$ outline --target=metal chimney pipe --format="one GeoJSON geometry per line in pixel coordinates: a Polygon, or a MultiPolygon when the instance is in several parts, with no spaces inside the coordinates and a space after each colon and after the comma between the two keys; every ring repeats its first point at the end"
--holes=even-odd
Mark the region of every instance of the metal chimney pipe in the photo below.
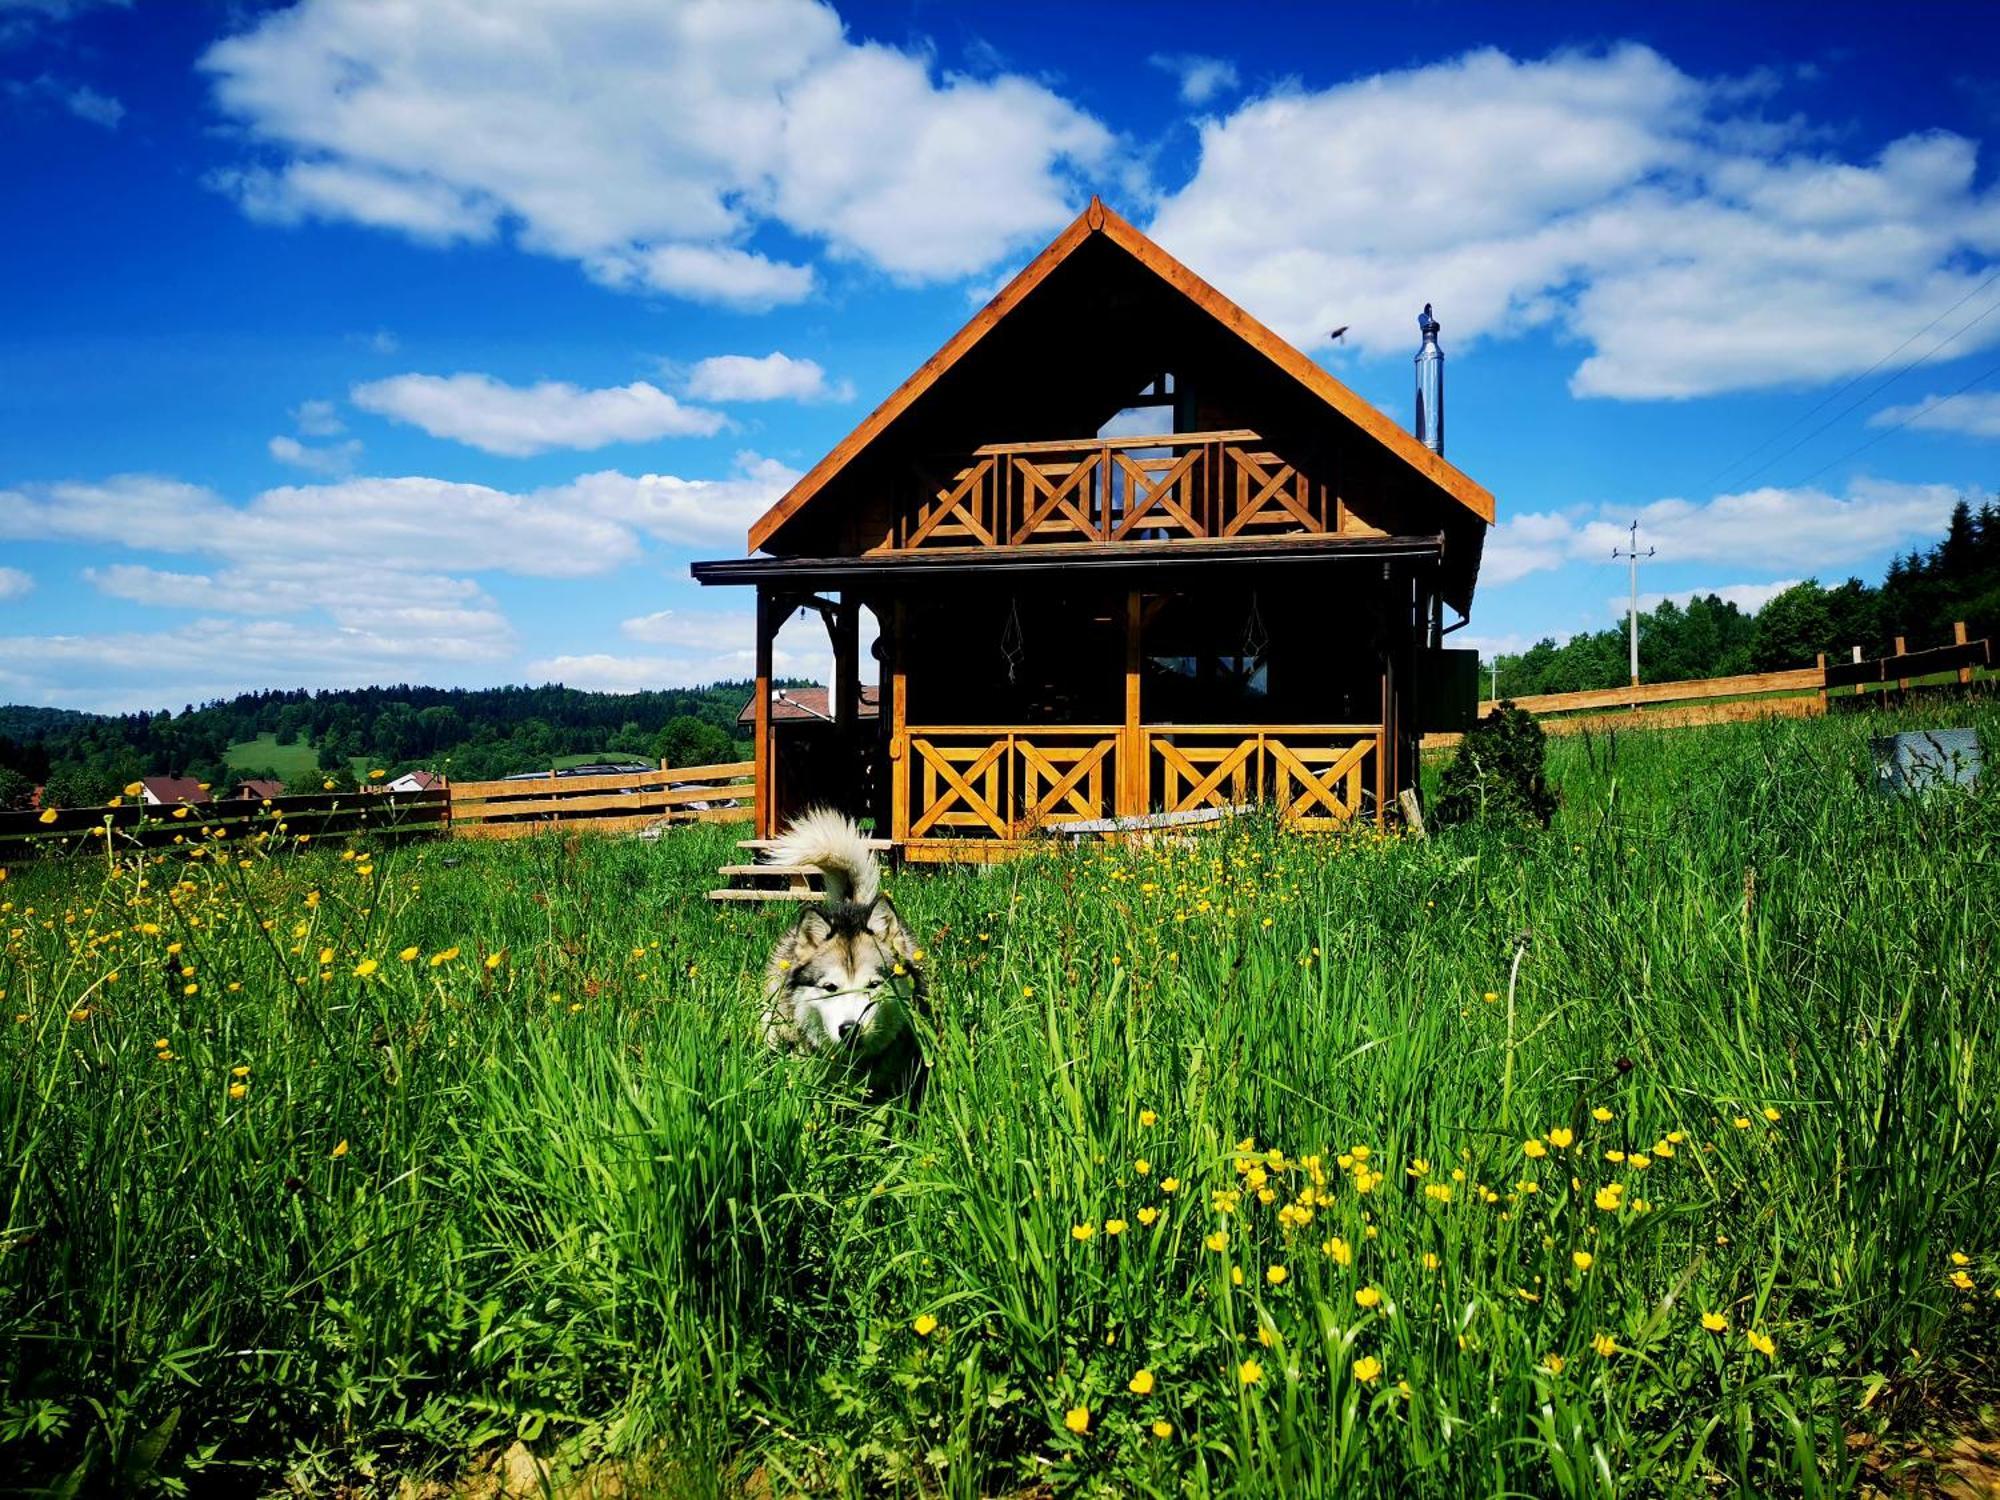
{"type": "Polygon", "coordinates": [[[1426,303],[1417,321],[1422,335],[1422,344],[1415,358],[1416,393],[1414,430],[1418,440],[1433,452],[1442,456],[1444,449],[1444,430],[1443,355],[1438,343],[1440,325],[1433,315],[1431,304],[1426,303]]]}

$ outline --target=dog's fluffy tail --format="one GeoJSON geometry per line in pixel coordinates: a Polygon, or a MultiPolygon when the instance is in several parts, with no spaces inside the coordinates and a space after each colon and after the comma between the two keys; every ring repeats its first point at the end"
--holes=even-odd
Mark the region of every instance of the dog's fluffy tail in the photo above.
{"type": "Polygon", "coordinates": [[[822,808],[810,810],[792,822],[764,857],[769,864],[817,866],[823,873],[830,898],[867,905],[879,892],[879,871],[875,856],[863,834],[850,818],[832,809],[822,808]]]}

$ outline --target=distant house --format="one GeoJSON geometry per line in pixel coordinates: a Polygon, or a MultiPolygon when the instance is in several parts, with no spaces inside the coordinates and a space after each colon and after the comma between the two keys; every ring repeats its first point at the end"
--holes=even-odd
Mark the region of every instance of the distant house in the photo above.
{"type": "Polygon", "coordinates": [[[261,802],[278,798],[284,794],[284,787],[281,781],[269,778],[250,778],[238,783],[233,794],[235,799],[261,802]]]}
{"type": "Polygon", "coordinates": [[[141,801],[148,806],[168,806],[205,803],[209,800],[207,792],[196,779],[189,777],[173,777],[156,776],[141,778],[141,801]]]}
{"type": "MultiPolygon", "coordinates": [[[[771,721],[775,723],[816,721],[832,722],[833,715],[828,688],[821,686],[772,689],[771,721]]],[[[859,688],[858,719],[879,718],[879,686],[863,684],[859,688]]],[[[736,718],[739,726],[754,726],[756,718],[756,702],[754,694],[736,718]]]]}
{"type": "Polygon", "coordinates": [[[383,791],[408,793],[430,791],[443,785],[443,778],[427,771],[417,770],[402,774],[384,784],[383,791]]]}

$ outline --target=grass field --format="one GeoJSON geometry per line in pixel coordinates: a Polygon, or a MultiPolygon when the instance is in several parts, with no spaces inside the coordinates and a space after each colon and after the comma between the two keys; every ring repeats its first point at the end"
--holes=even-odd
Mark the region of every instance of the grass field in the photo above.
{"type": "MultiPolygon", "coordinates": [[[[754,979],[785,916],[702,903],[731,831],[695,829],[652,844],[551,840],[274,855],[227,848],[14,869],[7,884],[0,1071],[7,1224],[0,1245],[0,1473],[77,1492],[393,1491],[396,1475],[451,1474],[511,1443],[659,1494],[1154,1495],[1834,1494],[1851,1492],[1877,1438],[1963,1425],[1991,1398],[2000,1277],[1999,800],[1991,790],[1895,804],[1869,790],[1866,736],[1910,717],[1791,721],[1550,744],[1564,812],[1548,833],[1455,830],[1428,841],[1299,842],[1255,823],[1157,853],[1097,848],[980,872],[902,873],[892,885],[932,975],[931,1083],[918,1108],[864,1105],[813,1064],[769,1057],[751,1042],[754,979]]],[[[2000,713],[1961,704],[1944,712],[1996,743],[2000,713]]]]}
{"type": "MultiPolygon", "coordinates": [[[[225,752],[225,761],[234,770],[273,770],[287,783],[304,779],[317,769],[317,752],[310,743],[301,741],[279,746],[273,733],[264,733],[251,740],[232,743],[225,752]]],[[[357,774],[365,774],[365,769],[357,760],[357,774]]]]}

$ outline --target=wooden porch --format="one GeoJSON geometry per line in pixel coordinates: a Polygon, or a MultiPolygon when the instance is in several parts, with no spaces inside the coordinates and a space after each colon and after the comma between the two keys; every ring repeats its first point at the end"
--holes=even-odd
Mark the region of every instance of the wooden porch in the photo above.
{"type": "Polygon", "coordinates": [[[977,859],[982,844],[998,854],[1064,828],[1140,821],[1154,813],[1166,819],[1207,809],[1222,812],[1269,806],[1287,825],[1305,831],[1342,829],[1361,823],[1380,825],[1386,800],[1384,737],[1382,725],[1118,725],[906,725],[891,736],[892,844],[911,861],[977,859]]]}

